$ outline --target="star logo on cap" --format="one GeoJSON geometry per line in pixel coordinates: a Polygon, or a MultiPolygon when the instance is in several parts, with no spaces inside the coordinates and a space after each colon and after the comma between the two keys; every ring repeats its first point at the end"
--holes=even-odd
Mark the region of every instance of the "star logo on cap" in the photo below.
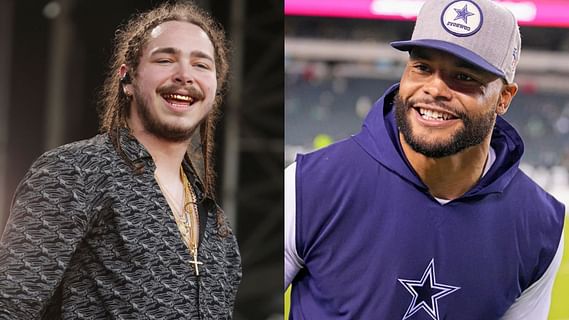
{"type": "Polygon", "coordinates": [[[436,282],[434,259],[432,259],[423,274],[420,280],[416,280],[398,279],[398,280],[412,296],[412,300],[402,320],[407,319],[417,312],[421,310],[425,311],[433,320],[439,320],[438,300],[460,289],[459,287],[444,284],[436,282]]]}
{"type": "Polygon", "coordinates": [[[457,14],[457,15],[454,19],[455,21],[459,19],[461,19],[465,22],[463,23],[468,23],[467,19],[468,19],[469,16],[473,16],[475,14],[473,13],[468,11],[468,10],[466,3],[462,9],[454,9],[457,14]]]}
{"type": "Polygon", "coordinates": [[[455,36],[462,37],[468,37],[477,33],[483,25],[483,14],[479,6],[471,0],[455,0],[446,6],[441,13],[441,24],[446,31],[455,36]]]}

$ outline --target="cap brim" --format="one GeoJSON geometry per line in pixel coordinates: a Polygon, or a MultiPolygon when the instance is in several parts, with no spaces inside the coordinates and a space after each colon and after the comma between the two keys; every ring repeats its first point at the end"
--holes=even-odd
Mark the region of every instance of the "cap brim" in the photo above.
{"type": "Polygon", "coordinates": [[[396,49],[403,51],[409,51],[415,47],[426,47],[441,50],[456,56],[467,61],[472,64],[481,68],[506,80],[506,77],[504,73],[489,63],[484,59],[475,53],[461,46],[451,43],[445,41],[428,39],[421,39],[419,40],[400,41],[392,42],[389,44],[396,49]]]}

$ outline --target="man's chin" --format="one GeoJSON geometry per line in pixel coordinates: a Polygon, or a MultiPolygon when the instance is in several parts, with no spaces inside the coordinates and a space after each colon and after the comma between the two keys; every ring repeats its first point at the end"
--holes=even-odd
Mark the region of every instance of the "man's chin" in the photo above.
{"type": "Polygon", "coordinates": [[[186,142],[190,140],[196,128],[190,127],[176,127],[161,125],[157,126],[153,126],[147,127],[147,131],[159,139],[168,142],[175,142],[177,143],[182,142],[186,142]]]}
{"type": "Polygon", "coordinates": [[[415,146],[412,145],[411,148],[416,152],[428,158],[438,159],[453,155],[454,153],[450,153],[446,147],[436,146],[427,146],[423,145],[419,147],[415,146]]]}
{"type": "Polygon", "coordinates": [[[405,141],[410,148],[416,152],[425,156],[429,158],[441,158],[455,154],[460,151],[456,149],[456,142],[454,136],[450,135],[451,136],[447,135],[443,138],[433,138],[432,140],[430,135],[428,141],[424,139],[424,136],[416,134],[411,134],[411,136],[404,135],[405,141]]]}

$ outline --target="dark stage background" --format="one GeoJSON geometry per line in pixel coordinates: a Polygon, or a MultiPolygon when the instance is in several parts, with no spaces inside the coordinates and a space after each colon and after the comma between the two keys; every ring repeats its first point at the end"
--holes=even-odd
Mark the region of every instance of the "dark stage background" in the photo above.
{"type": "MultiPolygon", "coordinates": [[[[228,37],[232,42],[232,77],[223,108],[224,115],[218,127],[217,140],[218,198],[236,229],[243,260],[243,281],[240,288],[235,313],[235,319],[282,319],[283,185],[282,177],[283,159],[283,0],[249,1],[201,1],[196,2],[210,11],[225,28],[228,37]]],[[[132,14],[152,7],[161,1],[139,0],[118,1],[114,0],[90,1],[81,0],[33,1],[0,0],[0,231],[5,226],[13,191],[33,161],[46,150],[73,141],[88,138],[98,133],[98,117],[96,111],[97,94],[102,85],[112,47],[115,29],[132,14]]]]}

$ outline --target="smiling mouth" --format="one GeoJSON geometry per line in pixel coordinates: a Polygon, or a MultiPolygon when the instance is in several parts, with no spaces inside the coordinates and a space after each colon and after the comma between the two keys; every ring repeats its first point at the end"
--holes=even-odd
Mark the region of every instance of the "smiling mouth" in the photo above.
{"type": "Polygon", "coordinates": [[[190,106],[195,102],[194,98],[190,96],[178,94],[163,94],[162,97],[168,102],[173,105],[190,106]]]}
{"type": "Polygon", "coordinates": [[[423,119],[427,120],[431,120],[444,121],[457,119],[459,118],[449,113],[423,108],[417,107],[415,108],[414,108],[420,115],[423,119]]]}

